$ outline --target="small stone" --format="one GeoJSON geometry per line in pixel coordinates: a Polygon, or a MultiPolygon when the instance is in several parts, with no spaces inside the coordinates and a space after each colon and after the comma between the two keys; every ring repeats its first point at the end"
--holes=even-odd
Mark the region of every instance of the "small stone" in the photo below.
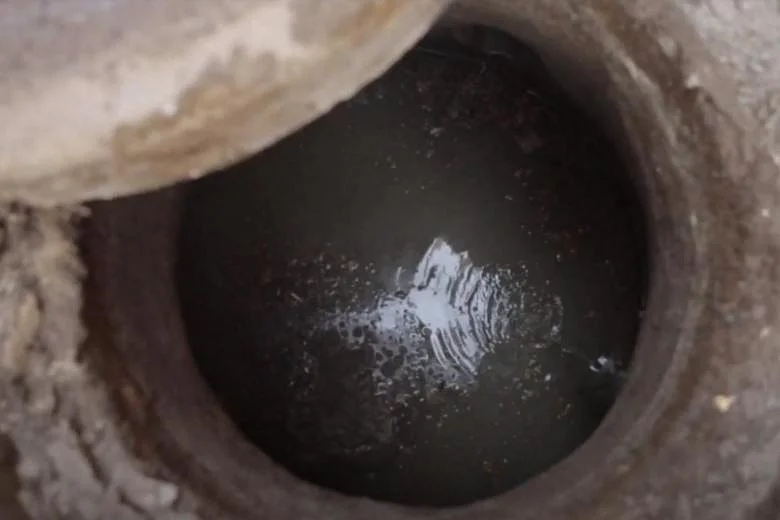
{"type": "Polygon", "coordinates": [[[696,89],[701,87],[701,80],[699,76],[695,73],[690,73],[685,80],[685,86],[689,89],[696,89]]]}
{"type": "Polygon", "coordinates": [[[179,489],[176,485],[151,478],[129,471],[122,471],[117,473],[116,478],[123,495],[129,502],[138,507],[147,511],[152,511],[167,508],[174,504],[179,495],[179,489]]]}
{"type": "Polygon", "coordinates": [[[728,395],[718,394],[713,399],[713,403],[716,408],[722,413],[726,413],[732,407],[736,400],[736,396],[732,395],[728,395]]]}

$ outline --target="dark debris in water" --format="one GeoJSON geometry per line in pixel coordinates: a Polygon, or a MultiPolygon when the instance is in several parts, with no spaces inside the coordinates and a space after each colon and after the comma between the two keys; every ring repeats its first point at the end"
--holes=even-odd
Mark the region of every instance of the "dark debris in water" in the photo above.
{"type": "Polygon", "coordinates": [[[188,194],[181,246],[179,284],[190,341],[202,372],[238,425],[262,450],[300,476],[343,492],[409,504],[441,506],[471,502],[509,489],[562,459],[590,435],[614,401],[630,361],[644,284],[644,235],[635,201],[620,176],[625,174],[600,132],[565,100],[541,71],[542,66],[524,46],[472,36],[424,42],[386,75],[309,127],[230,171],[195,182],[188,194]]]}

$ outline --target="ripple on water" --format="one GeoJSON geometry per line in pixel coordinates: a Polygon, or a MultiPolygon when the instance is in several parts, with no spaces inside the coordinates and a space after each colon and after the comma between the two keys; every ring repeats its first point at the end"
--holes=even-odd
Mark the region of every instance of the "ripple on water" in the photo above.
{"type": "Polygon", "coordinates": [[[548,291],[530,287],[525,271],[496,266],[479,266],[474,264],[467,251],[458,252],[441,237],[434,239],[417,264],[411,268],[398,267],[387,287],[373,295],[369,301],[354,302],[347,307],[319,312],[309,323],[311,337],[338,333],[341,345],[348,349],[370,351],[375,362],[371,375],[375,394],[392,397],[395,402],[405,404],[411,399],[443,389],[466,391],[475,384],[482,360],[498,347],[510,343],[517,349],[537,349],[559,343],[563,313],[561,299],[548,291]]]}

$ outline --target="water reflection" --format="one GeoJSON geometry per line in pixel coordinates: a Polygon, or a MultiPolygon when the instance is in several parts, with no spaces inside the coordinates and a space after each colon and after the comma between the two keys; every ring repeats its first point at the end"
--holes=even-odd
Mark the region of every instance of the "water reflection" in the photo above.
{"type": "Polygon", "coordinates": [[[490,51],[488,56],[446,44],[437,52],[412,52],[388,74],[305,129],[236,168],[194,183],[187,197],[179,272],[180,294],[193,353],[202,372],[238,425],[259,447],[298,476],[345,493],[415,505],[438,506],[462,504],[504,492],[561,460],[593,432],[616,396],[636,337],[638,304],[643,288],[643,236],[632,219],[635,201],[617,178],[621,168],[597,131],[564,101],[532,82],[527,64],[490,51]]]}
{"type": "MultiPolygon", "coordinates": [[[[512,348],[538,349],[559,343],[563,314],[562,302],[558,296],[531,286],[524,271],[498,266],[478,266],[473,263],[467,251],[457,252],[443,237],[436,237],[415,266],[399,266],[387,288],[346,308],[324,312],[314,318],[310,325],[318,336],[327,331],[336,331],[346,349],[371,349],[376,363],[373,373],[376,392],[385,394],[401,387],[408,388],[411,381],[422,381],[426,394],[435,389],[452,389],[465,390],[475,383],[482,360],[499,346],[512,342],[512,348]]],[[[400,402],[406,402],[413,395],[399,391],[395,397],[400,402]]]]}

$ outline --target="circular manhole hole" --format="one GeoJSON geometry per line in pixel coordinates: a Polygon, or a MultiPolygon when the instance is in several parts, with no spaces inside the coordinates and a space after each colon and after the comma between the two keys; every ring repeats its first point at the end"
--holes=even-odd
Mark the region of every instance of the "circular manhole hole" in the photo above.
{"type": "Polygon", "coordinates": [[[319,120],[245,163],[187,186],[178,248],[177,285],[190,345],[200,370],[230,416],[259,448],[302,479],[349,494],[412,505],[447,506],[472,502],[510,489],[565,457],[591,435],[613,402],[628,369],[638,329],[648,267],[642,209],[619,157],[601,131],[559,92],[531,51],[500,32],[474,27],[427,38],[381,78],[319,120]]]}

